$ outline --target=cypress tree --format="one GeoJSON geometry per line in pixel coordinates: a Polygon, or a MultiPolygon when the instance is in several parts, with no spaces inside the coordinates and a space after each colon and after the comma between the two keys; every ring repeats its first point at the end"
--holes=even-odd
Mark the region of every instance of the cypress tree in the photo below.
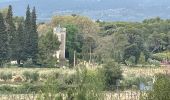
{"type": "Polygon", "coordinates": [[[7,62],[8,54],[8,35],[6,31],[6,25],[5,27],[3,16],[1,12],[0,15],[0,67],[2,67],[5,62],[6,60],[7,62]]]}
{"type": "Polygon", "coordinates": [[[16,55],[14,54],[16,54],[17,44],[16,42],[17,38],[15,25],[13,21],[13,16],[12,7],[10,4],[8,10],[6,17],[6,23],[8,36],[9,48],[9,56],[11,60],[15,60],[16,59],[16,55]]]}
{"type": "Polygon", "coordinates": [[[25,57],[24,53],[25,55],[24,48],[23,48],[25,41],[24,43],[25,39],[24,37],[25,37],[24,31],[23,24],[22,22],[20,23],[19,24],[17,30],[17,38],[18,36],[17,43],[17,48],[18,46],[16,53],[16,59],[19,65],[20,65],[21,60],[26,60],[25,57]]]}
{"type": "Polygon", "coordinates": [[[31,47],[30,49],[31,45],[31,31],[32,33],[31,28],[31,16],[30,9],[29,5],[28,5],[26,13],[26,17],[24,25],[24,37],[23,38],[25,39],[23,47],[24,51],[23,52],[23,56],[24,60],[28,60],[26,59],[31,58],[31,47]]]}
{"type": "Polygon", "coordinates": [[[36,10],[34,6],[31,16],[31,20],[32,30],[31,35],[32,33],[31,38],[32,42],[31,40],[32,44],[31,51],[32,53],[31,52],[32,59],[34,64],[36,64],[37,57],[38,51],[38,35],[36,21],[36,10]]]}

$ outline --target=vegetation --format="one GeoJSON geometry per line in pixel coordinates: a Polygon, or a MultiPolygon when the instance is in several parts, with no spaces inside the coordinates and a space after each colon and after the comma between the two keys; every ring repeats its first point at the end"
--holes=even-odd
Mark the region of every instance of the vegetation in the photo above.
{"type": "Polygon", "coordinates": [[[0,67],[17,67],[15,68],[1,68],[0,73],[0,93],[11,93],[15,94],[20,93],[27,94],[35,92],[37,96],[37,100],[52,98],[59,100],[66,98],[66,100],[102,100],[106,97],[105,94],[113,92],[116,97],[122,91],[143,91],[145,95],[141,94],[141,99],[148,100],[169,100],[169,76],[160,75],[156,77],[156,82],[154,82],[154,78],[157,73],[168,74],[168,69],[159,67],[163,64],[169,66],[170,62],[170,19],[164,20],[158,17],[157,18],[147,19],[142,22],[109,22],[93,21],[89,18],[77,15],[65,16],[53,16],[51,21],[48,23],[41,23],[37,24],[37,19],[35,6],[32,10],[27,6],[25,19],[24,17],[13,16],[12,6],[10,4],[8,8],[5,12],[0,12],[0,67]],[[53,33],[52,29],[59,25],[67,28],[66,47],[66,59],[62,61],[56,57],[55,52],[60,49],[60,43],[57,36],[53,33]],[[60,64],[60,62],[67,62],[69,59],[69,66],[77,65],[74,67],[67,68],[65,63],[60,64]],[[141,83],[147,86],[147,90],[141,89],[141,83]],[[17,68],[19,67],[29,67],[27,68],[17,68]],[[57,69],[56,67],[62,67],[57,69]],[[48,69],[43,67],[48,67],[48,69]],[[32,67],[32,69],[28,68],[32,67]]]}
{"type": "Polygon", "coordinates": [[[161,74],[157,76],[157,81],[154,83],[153,90],[149,91],[146,96],[143,97],[142,100],[169,100],[170,99],[170,95],[169,90],[170,92],[170,85],[169,87],[170,81],[170,80],[169,76],[161,75],[161,74]]]}
{"type": "Polygon", "coordinates": [[[122,78],[122,72],[120,66],[116,63],[112,61],[110,61],[106,63],[101,70],[103,72],[101,72],[104,76],[105,88],[108,90],[114,90],[115,88],[119,83],[118,83],[122,78]]]}

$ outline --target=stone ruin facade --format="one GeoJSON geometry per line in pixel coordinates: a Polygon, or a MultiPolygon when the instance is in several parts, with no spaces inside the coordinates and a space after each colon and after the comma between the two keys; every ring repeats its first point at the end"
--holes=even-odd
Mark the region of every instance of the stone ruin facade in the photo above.
{"type": "Polygon", "coordinates": [[[53,33],[57,36],[60,43],[60,45],[59,50],[55,52],[54,56],[58,58],[57,59],[61,60],[65,60],[65,56],[66,42],[66,28],[59,27],[61,26],[59,24],[59,26],[54,28],[53,31],[53,33]]]}

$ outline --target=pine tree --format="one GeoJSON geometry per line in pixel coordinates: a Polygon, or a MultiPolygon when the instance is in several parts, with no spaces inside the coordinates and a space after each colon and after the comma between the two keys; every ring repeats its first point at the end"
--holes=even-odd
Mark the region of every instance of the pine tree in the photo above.
{"type": "Polygon", "coordinates": [[[17,45],[16,41],[17,39],[16,33],[17,35],[15,25],[13,21],[13,16],[12,7],[10,4],[9,6],[6,18],[6,23],[8,36],[9,48],[9,56],[11,60],[15,60],[16,56],[15,58],[16,54],[15,56],[16,53],[17,45]]]}
{"type": "Polygon", "coordinates": [[[29,5],[28,5],[26,13],[26,17],[24,25],[24,37],[23,37],[25,40],[23,46],[24,51],[23,52],[23,56],[24,60],[26,60],[30,58],[31,58],[31,47],[30,49],[31,45],[31,31],[32,33],[31,28],[31,16],[30,9],[29,5]]]}
{"type": "Polygon", "coordinates": [[[24,48],[23,47],[25,42],[23,41],[25,41],[24,37],[25,33],[24,35],[23,23],[21,23],[23,22],[19,23],[17,30],[17,38],[18,36],[17,43],[17,48],[18,46],[16,53],[16,59],[19,65],[20,65],[21,61],[22,60],[26,60],[25,57],[24,53],[25,55],[24,51],[24,48]]]}
{"type": "Polygon", "coordinates": [[[3,16],[1,12],[0,15],[0,66],[1,68],[7,59],[8,57],[8,35],[6,31],[6,25],[5,27],[3,16]]]}
{"type": "Polygon", "coordinates": [[[34,64],[36,64],[36,62],[38,51],[38,35],[36,21],[36,10],[34,6],[31,16],[31,20],[32,30],[31,35],[32,33],[31,38],[32,42],[31,40],[32,44],[31,51],[32,53],[31,52],[32,59],[34,64]]]}

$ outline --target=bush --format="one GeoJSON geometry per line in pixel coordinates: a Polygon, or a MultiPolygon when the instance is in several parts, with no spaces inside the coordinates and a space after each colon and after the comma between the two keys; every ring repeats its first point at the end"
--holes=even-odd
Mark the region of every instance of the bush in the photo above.
{"type": "Polygon", "coordinates": [[[140,62],[138,63],[144,65],[145,63],[145,56],[143,52],[141,52],[140,57],[138,62],[140,62]]]}
{"type": "Polygon", "coordinates": [[[104,85],[103,80],[103,78],[100,72],[99,74],[99,71],[87,71],[85,67],[84,69],[81,65],[81,67],[77,68],[77,72],[75,74],[67,75],[68,74],[62,75],[64,77],[59,77],[63,79],[62,80],[58,78],[58,79],[54,77],[49,78],[45,83],[45,85],[43,89],[41,91],[37,98],[37,100],[41,100],[42,98],[47,99],[51,98],[55,100],[64,100],[61,98],[65,98],[67,100],[98,100],[103,98],[101,91],[103,90],[104,85]],[[64,86],[65,89],[61,91],[61,82],[63,87],[64,86]],[[61,96],[61,94],[65,94],[65,97],[61,96]],[[60,93],[61,92],[63,93],[60,93]]]}
{"type": "Polygon", "coordinates": [[[147,83],[152,82],[152,77],[142,76],[138,77],[140,76],[137,77],[133,76],[129,77],[128,77],[123,80],[122,79],[121,86],[123,86],[123,88],[125,88],[130,89],[134,87],[132,86],[136,86],[136,89],[139,89],[140,83],[144,83],[146,86],[149,85],[151,85],[147,83]]]}
{"type": "Polygon", "coordinates": [[[157,79],[153,86],[153,90],[148,92],[146,96],[142,96],[141,99],[142,100],[170,100],[170,77],[165,75],[159,75],[158,74],[157,79]]]}
{"type": "Polygon", "coordinates": [[[101,91],[102,91],[104,87],[104,83],[103,78],[100,72],[101,71],[90,71],[88,70],[87,72],[87,69],[82,67],[83,66],[79,66],[83,68],[77,69],[77,73],[75,78],[76,78],[73,83],[72,85],[74,86],[69,87],[67,91],[67,98],[70,100],[70,99],[79,100],[97,100],[101,99],[102,100],[103,96],[101,93],[101,91]]]}
{"type": "Polygon", "coordinates": [[[12,72],[1,72],[0,74],[0,78],[5,81],[12,79],[12,72]]]}
{"type": "Polygon", "coordinates": [[[135,58],[136,60],[135,56],[131,56],[128,60],[125,61],[128,66],[135,66],[135,58]]]}
{"type": "Polygon", "coordinates": [[[1,85],[0,88],[0,93],[2,94],[11,93],[15,91],[17,89],[9,85],[1,85]]]}
{"type": "Polygon", "coordinates": [[[23,72],[23,74],[24,78],[25,76],[26,81],[38,81],[39,79],[39,73],[37,72],[30,72],[27,71],[23,72]]]}
{"type": "Polygon", "coordinates": [[[168,59],[166,60],[170,60],[170,52],[166,52],[162,53],[157,53],[152,55],[152,58],[159,61],[162,61],[168,59]]]}
{"type": "Polygon", "coordinates": [[[148,59],[148,63],[151,65],[154,65],[158,67],[160,66],[160,62],[157,60],[148,59]]]}
{"type": "Polygon", "coordinates": [[[114,62],[114,61],[110,61],[106,63],[101,70],[103,74],[105,81],[104,79],[105,83],[105,89],[111,90],[109,89],[114,90],[114,88],[116,85],[118,80],[122,79],[122,71],[120,65],[114,62]]]}

